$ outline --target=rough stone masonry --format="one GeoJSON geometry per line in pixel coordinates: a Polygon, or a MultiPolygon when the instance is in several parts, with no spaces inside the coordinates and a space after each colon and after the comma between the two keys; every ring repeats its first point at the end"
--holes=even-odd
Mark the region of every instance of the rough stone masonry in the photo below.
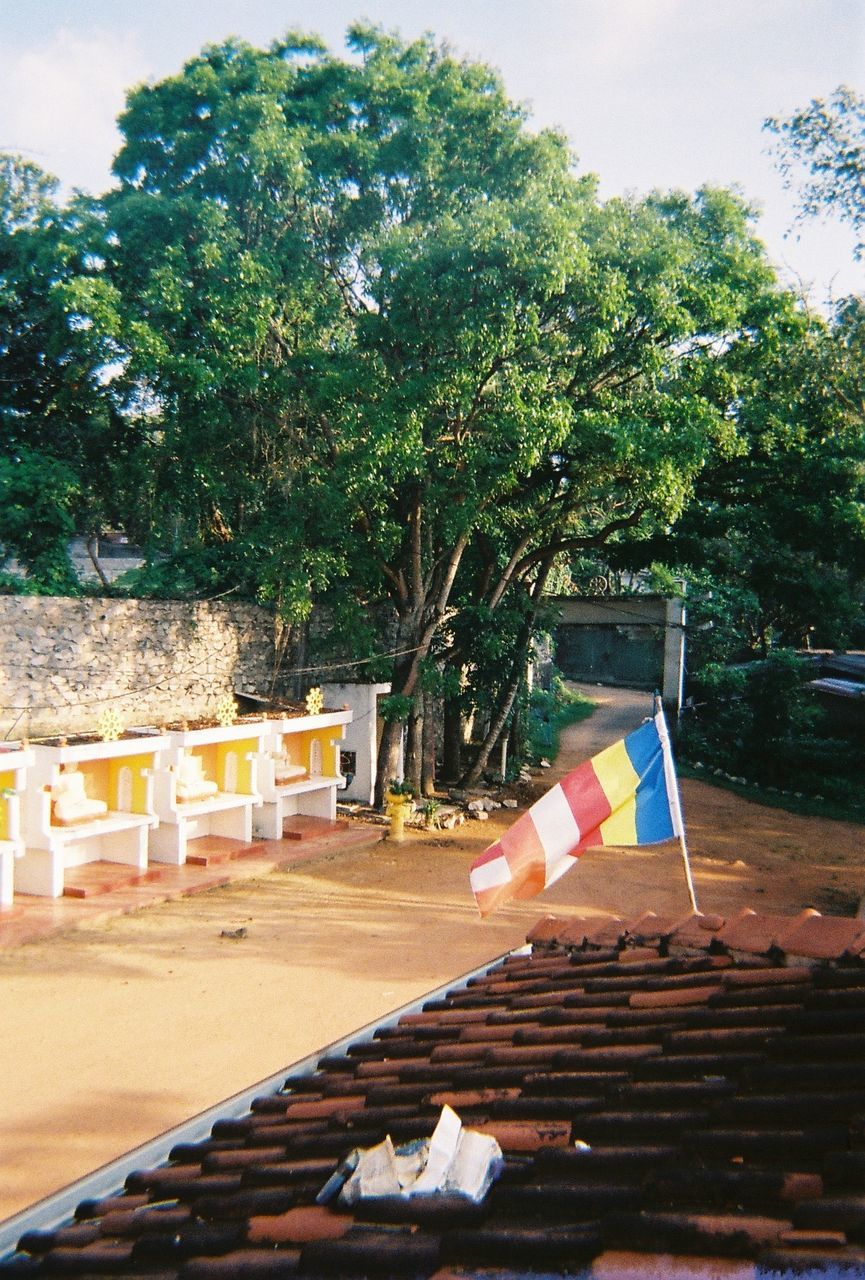
{"type": "Polygon", "coordinates": [[[192,719],[212,714],[217,700],[227,692],[268,693],[274,676],[274,617],[265,609],[249,604],[225,602],[121,600],[116,599],[0,596],[0,737],[11,738],[93,730],[106,706],[117,710],[122,725],[158,723],[181,717],[192,719]]]}

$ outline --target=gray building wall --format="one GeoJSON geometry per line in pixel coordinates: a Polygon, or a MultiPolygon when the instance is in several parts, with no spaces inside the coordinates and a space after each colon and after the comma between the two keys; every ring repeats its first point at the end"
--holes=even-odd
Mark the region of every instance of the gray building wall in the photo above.
{"type": "Polygon", "coordinates": [[[647,594],[616,597],[560,597],[550,601],[557,609],[559,617],[554,631],[556,664],[566,677],[578,681],[660,690],[668,707],[678,712],[681,706],[684,668],[685,618],[684,600],[647,594]]]}

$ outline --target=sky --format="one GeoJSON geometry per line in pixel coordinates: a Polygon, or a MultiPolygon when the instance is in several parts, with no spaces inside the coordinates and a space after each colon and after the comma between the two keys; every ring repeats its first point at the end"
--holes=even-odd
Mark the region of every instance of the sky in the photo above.
{"type": "Polygon", "coordinates": [[[735,186],[760,210],[757,228],[785,282],[806,292],[815,304],[865,289],[865,265],[853,262],[853,235],[842,223],[829,219],[794,228],[795,200],[782,186],[762,124],[767,116],[785,116],[844,83],[865,91],[865,0],[0,0],[0,149],[19,152],[72,187],[100,193],[111,183],[110,166],[120,140],[115,123],[130,87],[175,73],[204,46],[234,35],[264,47],[291,28],[318,32],[340,53],[347,25],[361,17],[410,38],[428,31],[462,57],[485,62],[500,71],[510,97],[527,105],[531,127],[556,127],[568,135],[578,170],[597,173],[602,197],[672,187],[693,191],[704,184],[735,186]]]}

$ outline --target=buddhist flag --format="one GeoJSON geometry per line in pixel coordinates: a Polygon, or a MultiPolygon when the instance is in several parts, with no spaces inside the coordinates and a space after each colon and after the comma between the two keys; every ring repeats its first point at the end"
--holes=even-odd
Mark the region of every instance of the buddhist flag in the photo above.
{"type": "Polygon", "coordinates": [[[529,898],[547,888],[571,868],[585,848],[610,845],[629,846],[659,843],[684,834],[676,778],[666,725],[660,705],[655,716],[635,731],[576,768],[545,794],[472,864],[469,881],[482,917],[513,898],[529,898]]]}

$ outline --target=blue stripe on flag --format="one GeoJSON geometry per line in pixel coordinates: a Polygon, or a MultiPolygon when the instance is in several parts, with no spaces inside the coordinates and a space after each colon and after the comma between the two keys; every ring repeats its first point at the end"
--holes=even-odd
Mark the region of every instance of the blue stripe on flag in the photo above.
{"type": "Polygon", "coordinates": [[[655,720],[650,720],[624,739],[625,748],[636,772],[640,778],[636,793],[636,832],[638,844],[648,844],[665,841],[673,837],[674,829],[664,769],[663,751],[655,720]]]}

